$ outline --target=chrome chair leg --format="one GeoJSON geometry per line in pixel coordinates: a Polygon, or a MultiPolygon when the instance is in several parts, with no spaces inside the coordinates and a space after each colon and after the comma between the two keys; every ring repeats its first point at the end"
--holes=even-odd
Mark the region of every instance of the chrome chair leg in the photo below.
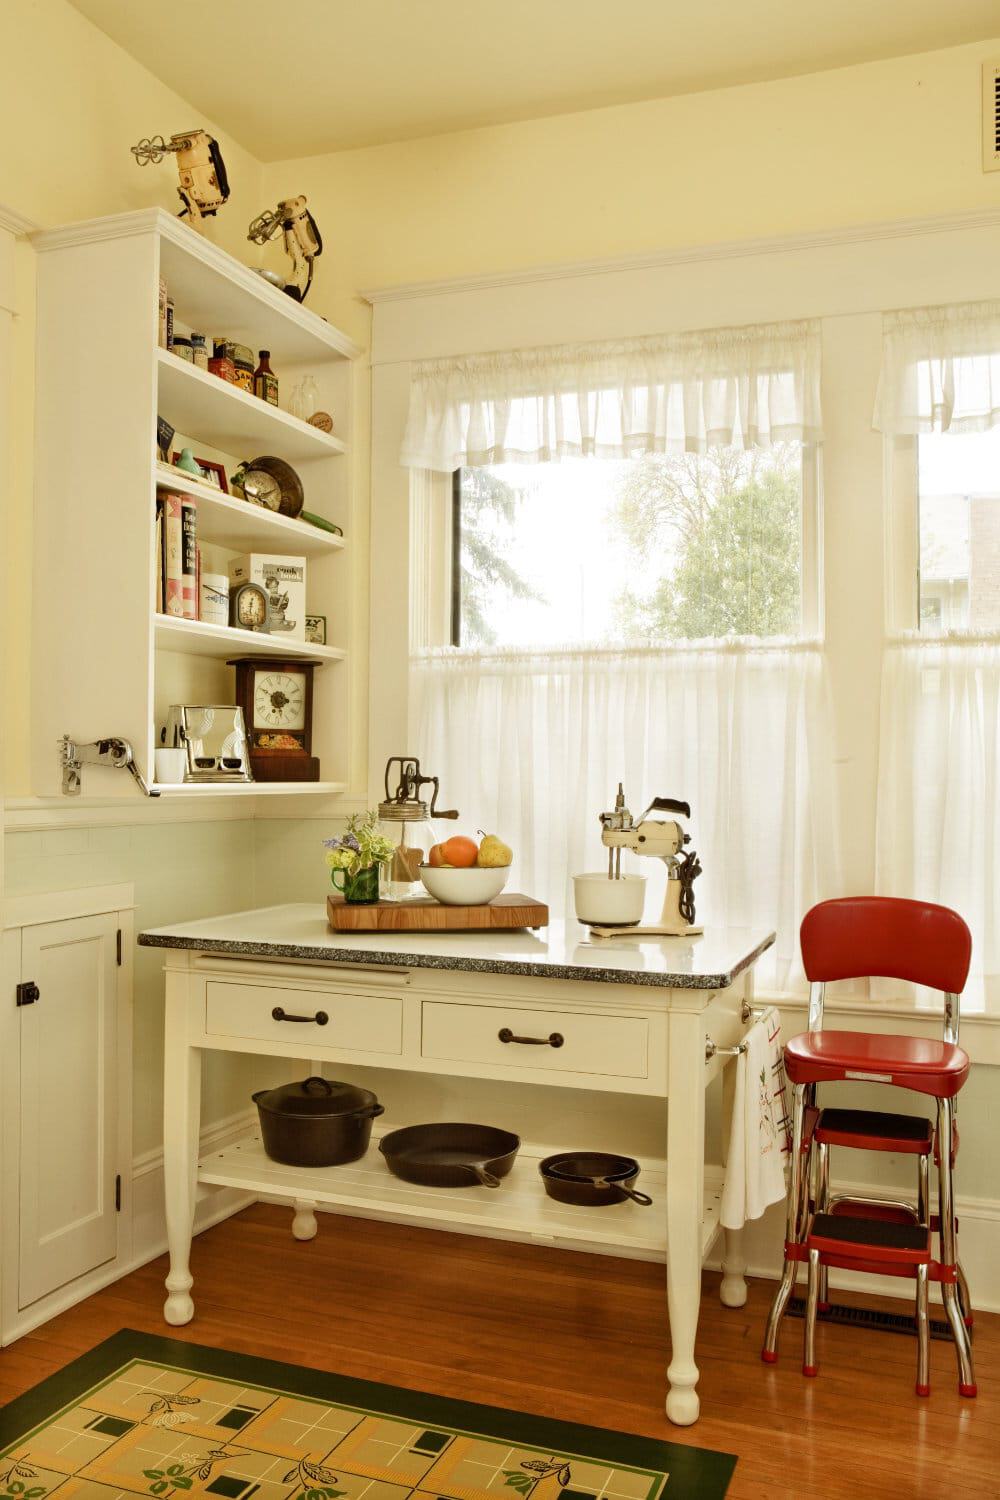
{"type": "Polygon", "coordinates": [[[817,1373],[815,1346],[817,1309],[821,1266],[819,1251],[814,1249],[809,1252],[808,1273],[808,1287],[805,1318],[803,1376],[814,1377],[817,1373]]]}
{"type": "Polygon", "coordinates": [[[918,1223],[925,1227],[929,1227],[930,1221],[930,1206],[929,1183],[930,1159],[928,1155],[922,1153],[918,1158],[918,1192],[917,1215],[918,1223]]]}
{"type": "MultiPolygon", "coordinates": [[[[800,1242],[807,1215],[807,1207],[803,1205],[803,1187],[806,1177],[802,1149],[805,1085],[795,1085],[792,1090],[793,1111],[790,1176],[786,1210],[786,1245],[800,1242]]],[[[786,1257],[781,1278],[768,1315],[761,1357],[765,1363],[775,1363],[778,1357],[777,1348],[781,1322],[795,1283],[798,1263],[786,1257]]]]}
{"type": "MultiPolygon", "coordinates": [[[[955,1343],[959,1369],[959,1390],[962,1395],[973,1397],[977,1394],[969,1332],[962,1315],[956,1283],[944,1281],[942,1285],[942,1298],[955,1343]]],[[[957,1258],[953,1193],[952,1153],[950,1149],[940,1149],[938,1153],[939,1163],[939,1205],[941,1260],[945,1266],[956,1266],[957,1258]]],[[[952,1100],[938,1099],[938,1133],[940,1142],[950,1143],[952,1139],[952,1100]]]]}
{"type": "MultiPolygon", "coordinates": [[[[825,1143],[818,1143],[816,1147],[816,1212],[829,1212],[830,1202],[829,1177],[829,1146],[825,1143]]],[[[829,1310],[828,1268],[821,1264],[819,1271],[818,1308],[825,1312],[829,1310]]]]}
{"type": "Polygon", "coordinates": [[[929,1396],[930,1390],[929,1294],[928,1265],[924,1264],[916,1266],[916,1316],[918,1347],[917,1377],[915,1389],[918,1396],[929,1396]]]}
{"type": "Polygon", "coordinates": [[[956,1265],[958,1298],[964,1322],[969,1329],[973,1326],[973,1308],[967,1280],[964,1270],[959,1259],[956,1265]]]}

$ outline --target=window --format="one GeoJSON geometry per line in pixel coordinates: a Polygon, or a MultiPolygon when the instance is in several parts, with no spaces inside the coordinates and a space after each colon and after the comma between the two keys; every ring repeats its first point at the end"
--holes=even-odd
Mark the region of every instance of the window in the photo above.
{"type": "Polygon", "coordinates": [[[918,621],[922,631],[938,633],[954,630],[985,632],[1000,630],[1000,426],[984,432],[931,434],[917,438],[918,621]]]}
{"type": "Polygon", "coordinates": [[[629,645],[709,639],[798,636],[816,628],[815,447],[785,441],[768,448],[714,448],[704,454],[469,467],[455,472],[452,520],[452,645],[551,648],[567,645],[629,645]]]}

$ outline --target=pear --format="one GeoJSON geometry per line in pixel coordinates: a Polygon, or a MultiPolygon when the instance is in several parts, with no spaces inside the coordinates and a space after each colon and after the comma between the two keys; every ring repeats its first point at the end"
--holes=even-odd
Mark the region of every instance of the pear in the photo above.
{"type": "Polygon", "coordinates": [[[494,868],[507,867],[512,863],[513,855],[512,849],[495,834],[483,835],[479,829],[482,839],[476,861],[477,867],[488,868],[494,868]]]}

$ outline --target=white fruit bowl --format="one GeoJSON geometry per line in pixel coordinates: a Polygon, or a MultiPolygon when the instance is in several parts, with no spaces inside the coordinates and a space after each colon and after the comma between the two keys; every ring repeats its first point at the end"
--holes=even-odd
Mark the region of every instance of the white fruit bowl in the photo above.
{"type": "Polygon", "coordinates": [[[443,904],[452,905],[476,905],[488,903],[497,897],[505,888],[510,872],[510,866],[498,867],[443,868],[422,864],[419,868],[419,875],[425,888],[431,896],[443,904]]]}

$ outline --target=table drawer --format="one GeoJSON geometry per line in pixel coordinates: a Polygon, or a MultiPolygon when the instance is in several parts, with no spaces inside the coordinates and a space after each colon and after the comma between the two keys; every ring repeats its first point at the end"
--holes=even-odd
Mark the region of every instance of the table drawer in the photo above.
{"type": "Polygon", "coordinates": [[[349,994],[210,979],[206,985],[206,1031],[207,1035],[241,1037],[301,1045],[301,1056],[313,1056],[316,1048],[398,1055],[402,1050],[402,998],[368,992],[349,994]],[[286,1017],[310,1017],[305,1021],[277,1018],[274,1010],[282,1011],[286,1017]],[[326,1015],[326,1022],[311,1018],[326,1015]]]}
{"type": "Polygon", "coordinates": [[[422,1056],[427,1059],[474,1063],[502,1070],[506,1068],[531,1068],[582,1074],[645,1078],[648,1070],[649,1021],[645,1018],[425,1001],[422,1010],[422,1056]],[[541,1039],[540,1043],[520,1039],[541,1039]]]}

